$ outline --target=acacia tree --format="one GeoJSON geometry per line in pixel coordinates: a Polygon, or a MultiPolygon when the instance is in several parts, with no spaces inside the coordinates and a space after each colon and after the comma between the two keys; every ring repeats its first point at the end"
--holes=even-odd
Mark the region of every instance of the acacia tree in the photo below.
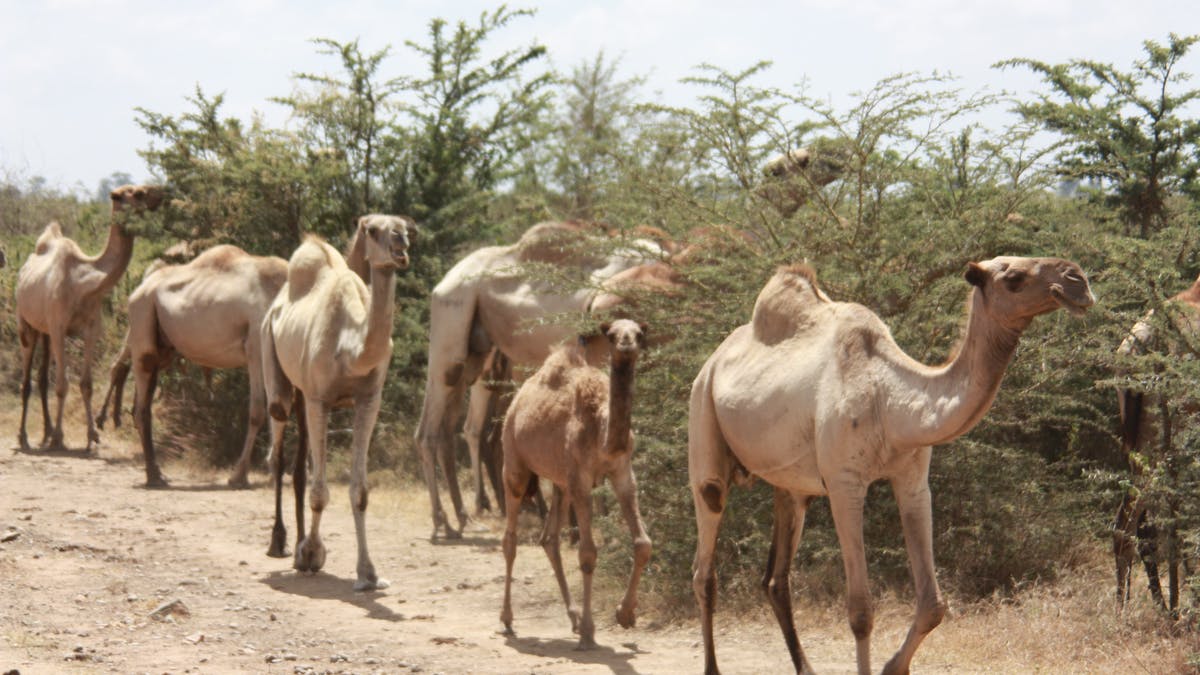
{"type": "Polygon", "coordinates": [[[1200,121],[1187,113],[1188,106],[1200,96],[1200,89],[1179,89],[1190,77],[1177,68],[1200,35],[1181,37],[1171,32],[1166,45],[1147,39],[1143,44],[1145,56],[1126,71],[1102,62],[1079,59],[1056,65],[1025,58],[1014,58],[995,64],[998,68],[1025,67],[1040,75],[1051,91],[1039,95],[1034,102],[1016,104],[1017,113],[1062,137],[1062,152],[1058,155],[1059,170],[1065,178],[1098,180],[1104,189],[1097,196],[1117,211],[1128,228],[1144,239],[1165,226],[1169,219],[1169,196],[1181,193],[1200,197],[1197,178],[1200,167],[1200,121]]]}

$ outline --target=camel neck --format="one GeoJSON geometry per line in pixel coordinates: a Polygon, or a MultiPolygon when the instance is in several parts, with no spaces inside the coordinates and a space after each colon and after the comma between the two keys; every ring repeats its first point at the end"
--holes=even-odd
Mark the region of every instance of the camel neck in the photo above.
{"type": "Polygon", "coordinates": [[[368,372],[387,360],[391,353],[392,345],[391,337],[394,312],[395,286],[394,281],[395,267],[390,264],[380,266],[371,266],[369,292],[370,298],[362,351],[355,361],[354,371],[368,372]]]}
{"type": "Polygon", "coordinates": [[[946,443],[970,431],[982,418],[993,403],[1007,367],[1011,361],[1022,333],[1027,324],[1016,326],[1002,326],[987,311],[981,290],[975,289],[969,303],[970,314],[960,350],[950,362],[938,368],[920,367],[907,378],[910,391],[896,400],[904,402],[889,413],[903,418],[892,428],[901,431],[891,439],[899,447],[918,447],[946,443]]]}
{"type": "Polygon", "coordinates": [[[618,454],[631,451],[631,424],[633,393],[635,374],[636,356],[625,356],[614,353],[611,359],[609,385],[609,405],[608,426],[605,446],[607,454],[618,454]]]}
{"type": "Polygon", "coordinates": [[[104,250],[95,260],[93,264],[95,268],[104,274],[92,293],[103,296],[113,289],[126,270],[131,260],[133,248],[133,237],[127,234],[119,225],[114,222],[110,226],[107,242],[104,250]]]}

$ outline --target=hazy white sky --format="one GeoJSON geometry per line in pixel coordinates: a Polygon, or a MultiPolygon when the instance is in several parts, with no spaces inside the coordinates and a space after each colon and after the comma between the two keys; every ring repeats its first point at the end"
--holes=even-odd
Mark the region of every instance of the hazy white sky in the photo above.
{"type": "MultiPolygon", "coordinates": [[[[0,171],[25,177],[40,175],[59,185],[93,191],[101,179],[118,170],[143,180],[149,173],[136,152],[149,142],[135,122],[135,106],[173,115],[190,107],[184,100],[198,83],[208,94],[225,93],[225,114],[247,119],[256,110],[273,123],[284,124],[286,112],[267,98],[289,93],[294,71],[335,72],[334,58],[317,54],[309,38],[355,39],[366,53],[392,44],[392,54],[382,67],[384,77],[422,73],[421,64],[403,41],[424,41],[431,17],[472,21],[500,3],[471,0],[319,0],[302,2],[279,0],[0,0],[0,171]]],[[[536,17],[516,20],[489,45],[497,51],[537,41],[547,47],[553,64],[567,70],[602,51],[620,59],[624,76],[649,75],[647,95],[659,90],[670,103],[688,103],[691,90],[677,83],[703,61],[734,72],[763,59],[775,65],[759,83],[788,87],[807,79],[810,94],[840,99],[896,72],[940,70],[960,77],[963,88],[1026,92],[1039,86],[1025,71],[990,69],[992,63],[1015,56],[1054,62],[1086,57],[1126,68],[1141,55],[1142,40],[1200,32],[1200,4],[1192,0],[793,0],[789,2],[710,0],[544,0],[539,3],[510,2],[508,6],[537,8],[536,17]]],[[[1184,70],[1200,75],[1199,50],[1186,60],[1184,70]]]]}

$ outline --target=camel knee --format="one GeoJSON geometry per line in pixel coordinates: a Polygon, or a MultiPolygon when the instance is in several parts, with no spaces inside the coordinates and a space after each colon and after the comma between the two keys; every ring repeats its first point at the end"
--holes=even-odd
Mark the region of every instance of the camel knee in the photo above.
{"type": "Polygon", "coordinates": [[[352,482],[350,489],[351,504],[353,509],[361,512],[365,512],[368,502],[368,487],[364,484],[357,484],[352,482]]]}
{"type": "Polygon", "coordinates": [[[710,569],[706,570],[697,569],[693,575],[693,592],[698,604],[703,612],[711,615],[715,607],[716,589],[716,578],[714,570],[710,569]]]}
{"type": "Polygon", "coordinates": [[[634,558],[635,564],[639,567],[644,566],[649,560],[652,554],[652,542],[647,536],[643,536],[636,539],[634,543],[634,558]]]}
{"type": "Polygon", "coordinates": [[[258,429],[266,422],[267,416],[267,412],[264,405],[259,404],[254,404],[250,407],[248,419],[249,426],[254,429],[258,429]]]}
{"type": "Polygon", "coordinates": [[[324,510],[328,503],[329,499],[329,491],[327,486],[324,481],[318,481],[313,484],[310,497],[311,507],[314,512],[320,512],[324,510]]]}
{"type": "Polygon", "coordinates": [[[851,630],[857,640],[862,641],[869,637],[873,629],[873,612],[868,599],[852,599],[848,605],[848,617],[851,630]]]}
{"type": "Polygon", "coordinates": [[[583,574],[588,575],[593,574],[596,566],[597,556],[597,550],[594,544],[586,543],[581,540],[579,547],[579,560],[580,568],[583,574]]]}

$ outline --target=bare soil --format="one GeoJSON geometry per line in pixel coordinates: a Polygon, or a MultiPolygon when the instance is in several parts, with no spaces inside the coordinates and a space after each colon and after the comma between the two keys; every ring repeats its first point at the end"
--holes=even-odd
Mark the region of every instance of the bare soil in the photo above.
{"type": "MultiPolygon", "coordinates": [[[[367,534],[376,569],[392,586],[379,592],[354,593],[355,538],[344,485],[336,485],[321,528],[329,551],[325,571],[311,576],[293,572],[290,560],[267,558],[273,503],[265,473],[253,474],[253,490],[227,490],[224,475],[168,463],[171,490],[145,490],[139,452],[127,431],[108,433],[98,454],[13,452],[17,415],[0,412],[0,429],[7,438],[0,458],[0,672],[233,673],[656,673],[701,672],[703,664],[698,623],[692,618],[671,622],[662,618],[689,614],[643,599],[637,628],[622,630],[613,617],[620,593],[599,590],[596,600],[598,650],[579,652],[541,547],[529,544],[537,525],[531,519],[517,557],[514,588],[515,638],[500,634],[499,610],[504,581],[499,519],[485,517],[475,523],[462,541],[431,543],[427,499],[418,485],[372,491],[367,534]]],[[[1184,670],[1185,657],[1198,649],[1193,637],[1174,637],[1137,611],[1116,619],[1106,593],[1088,591],[1103,582],[1101,569],[1075,586],[1038,591],[1021,600],[956,608],[918,653],[913,670],[925,673],[1018,672],[1168,672],[1184,670]]],[[[718,610],[717,650],[723,671],[730,674],[790,671],[786,648],[768,611],[734,612],[718,610]]],[[[819,673],[854,672],[853,642],[842,609],[798,600],[797,617],[803,645],[819,673]]],[[[873,638],[875,667],[879,668],[906,633],[911,610],[905,601],[882,599],[873,638]]],[[[572,550],[563,552],[574,592],[580,587],[572,550]]],[[[602,549],[601,555],[628,555],[627,541],[602,549]]]]}

